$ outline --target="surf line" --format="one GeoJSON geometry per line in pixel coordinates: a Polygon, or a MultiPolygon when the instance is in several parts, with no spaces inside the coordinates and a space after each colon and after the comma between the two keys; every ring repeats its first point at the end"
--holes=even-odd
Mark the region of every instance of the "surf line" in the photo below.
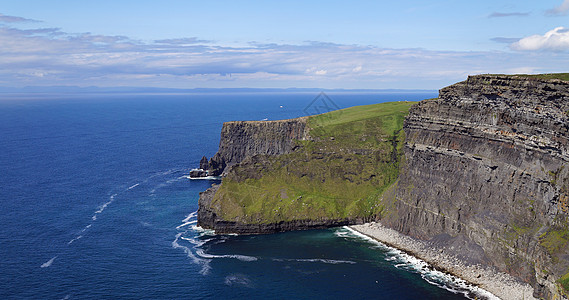
{"type": "MultiPolygon", "coordinates": [[[[78,240],[83,238],[84,236],[83,234],[90,228],[93,226],[93,222],[97,220],[97,216],[104,212],[107,207],[114,202],[119,193],[115,193],[110,196],[108,201],[99,206],[97,210],[94,213],[91,218],[91,222],[87,225],[81,230],[79,235],[76,236],[67,242],[68,247],[78,240]]],[[[49,260],[40,265],[40,268],[46,268],[50,267],[58,256],[54,256],[49,260]]],[[[139,182],[123,190],[123,192],[127,192],[139,186],[143,182],[139,182]]]]}
{"type": "Polygon", "coordinates": [[[211,269],[210,264],[210,260],[199,257],[194,254],[191,248],[178,243],[179,239],[186,240],[195,245],[198,243],[193,239],[184,238],[183,235],[187,233],[192,227],[186,227],[191,224],[197,223],[197,211],[191,213],[184,219],[182,224],[176,227],[177,230],[184,230],[178,232],[175,237],[175,239],[171,244],[173,249],[182,249],[186,253],[187,257],[191,259],[194,264],[201,266],[200,274],[204,275],[208,275],[211,269]]]}

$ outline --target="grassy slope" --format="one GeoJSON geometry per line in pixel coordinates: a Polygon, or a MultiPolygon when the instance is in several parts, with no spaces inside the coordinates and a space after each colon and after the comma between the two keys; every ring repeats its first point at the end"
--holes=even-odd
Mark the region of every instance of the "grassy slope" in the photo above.
{"type": "Polygon", "coordinates": [[[569,81],[569,73],[552,73],[548,74],[534,74],[530,75],[528,74],[524,74],[504,75],[505,76],[513,76],[524,77],[540,79],[557,79],[565,81],[569,81]]]}
{"type": "Polygon", "coordinates": [[[396,181],[399,170],[399,160],[404,139],[403,122],[409,108],[415,102],[393,102],[354,107],[311,117],[308,122],[312,141],[298,141],[298,148],[292,153],[275,157],[264,157],[234,168],[224,180],[212,203],[212,207],[217,208],[218,216],[228,221],[237,221],[245,223],[267,223],[311,218],[340,219],[344,218],[369,217],[380,214],[384,208],[380,200],[381,193],[396,181]],[[251,174],[257,174],[257,179],[252,178],[251,174]]]}

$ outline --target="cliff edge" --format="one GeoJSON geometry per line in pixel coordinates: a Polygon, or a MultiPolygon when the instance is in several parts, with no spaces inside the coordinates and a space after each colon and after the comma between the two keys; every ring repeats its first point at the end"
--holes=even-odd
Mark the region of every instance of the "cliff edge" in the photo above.
{"type": "Polygon", "coordinates": [[[404,149],[405,163],[400,174],[396,196],[395,207],[382,223],[407,235],[432,242],[434,246],[442,248],[472,264],[490,265],[530,283],[534,288],[534,296],[552,299],[565,293],[569,268],[568,183],[569,139],[569,82],[531,77],[496,75],[470,76],[467,80],[442,89],[438,99],[422,101],[411,109],[403,127],[407,137],[404,149]]]}

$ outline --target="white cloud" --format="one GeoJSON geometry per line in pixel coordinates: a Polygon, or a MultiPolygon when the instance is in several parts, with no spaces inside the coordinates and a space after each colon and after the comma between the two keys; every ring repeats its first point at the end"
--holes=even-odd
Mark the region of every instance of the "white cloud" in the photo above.
{"type": "Polygon", "coordinates": [[[563,27],[558,27],[550,31],[549,31],[543,35],[533,35],[522,39],[510,45],[511,49],[516,50],[526,51],[537,50],[543,50],[558,51],[569,50],[569,30],[563,27]]]}
{"type": "Polygon", "coordinates": [[[546,15],[566,15],[569,11],[569,0],[564,0],[562,4],[552,9],[546,11],[546,15]]]}
{"type": "MultiPolygon", "coordinates": [[[[0,27],[0,86],[20,87],[30,85],[122,86],[187,88],[202,87],[305,87],[336,88],[425,88],[436,89],[463,79],[469,74],[482,73],[509,73],[513,70],[530,70],[534,72],[556,72],[569,69],[569,52],[560,52],[554,54],[537,52],[433,51],[422,49],[394,49],[369,46],[348,45],[310,41],[300,45],[251,43],[247,46],[225,46],[195,37],[155,41],[148,43],[121,36],[94,35],[89,33],[70,34],[54,28],[19,29],[6,26],[0,27]]],[[[564,29],[556,30],[553,35],[566,36],[564,29]]],[[[537,36],[552,41],[553,38],[537,36]]]]}

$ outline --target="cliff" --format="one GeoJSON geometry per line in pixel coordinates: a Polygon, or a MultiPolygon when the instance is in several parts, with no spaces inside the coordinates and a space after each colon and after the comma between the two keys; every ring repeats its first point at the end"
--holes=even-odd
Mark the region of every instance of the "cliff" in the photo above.
{"type": "Polygon", "coordinates": [[[201,194],[198,213],[198,224],[203,227],[215,229],[217,233],[266,233],[304,229],[320,228],[360,223],[378,218],[385,206],[376,199],[397,179],[403,141],[403,120],[412,102],[398,102],[351,108],[321,115],[290,120],[265,122],[232,122],[224,124],[218,153],[210,161],[210,170],[223,170],[224,177],[221,186],[215,186],[201,194]]]}
{"type": "Polygon", "coordinates": [[[298,119],[270,121],[237,121],[224,123],[222,127],[219,149],[217,153],[211,158],[208,164],[200,163],[200,167],[209,171],[209,175],[216,176],[220,175],[224,172],[226,168],[243,161],[245,158],[257,155],[277,155],[289,153],[292,149],[296,140],[304,140],[308,139],[308,131],[306,125],[307,117],[297,118],[298,119]]]}
{"type": "Polygon", "coordinates": [[[490,266],[533,285],[535,297],[550,299],[565,298],[569,290],[569,170],[566,166],[569,161],[569,82],[555,74],[542,76],[479,75],[440,90],[439,98],[422,101],[413,106],[406,102],[357,107],[312,117],[279,122],[231,122],[224,125],[219,151],[209,162],[210,171],[224,175],[222,184],[201,194],[198,221],[200,226],[214,229],[218,232],[263,233],[360,223],[375,220],[406,235],[423,241],[438,252],[462,259],[464,264],[490,266]]]}
{"type": "Polygon", "coordinates": [[[382,223],[403,233],[420,239],[432,241],[434,246],[462,257],[469,262],[495,266],[499,270],[509,273],[531,284],[535,289],[534,296],[550,299],[564,293],[556,283],[568,284],[559,278],[567,278],[569,269],[568,185],[568,137],[569,83],[561,80],[547,80],[534,77],[479,75],[440,90],[439,99],[422,101],[411,109],[404,126],[407,138],[404,149],[405,162],[399,178],[394,208],[382,223]]]}

